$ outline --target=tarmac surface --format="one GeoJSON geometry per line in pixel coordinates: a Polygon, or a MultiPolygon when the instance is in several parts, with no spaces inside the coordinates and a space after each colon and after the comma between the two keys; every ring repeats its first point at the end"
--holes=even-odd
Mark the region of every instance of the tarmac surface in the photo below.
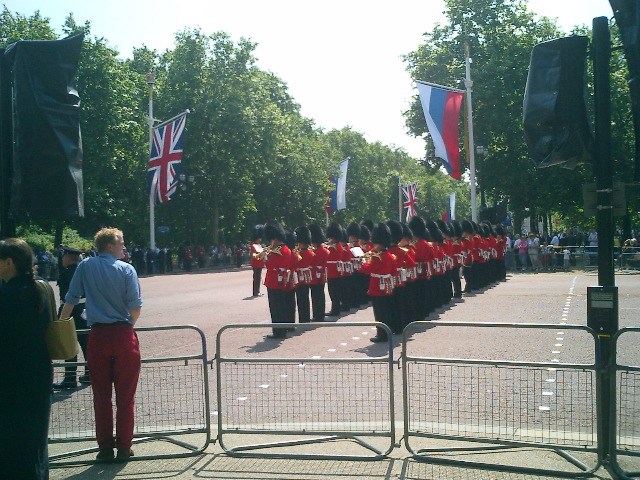
{"type": "MultiPolygon", "coordinates": [[[[393,434],[355,440],[314,434],[303,439],[323,438],[298,445],[299,435],[276,437],[262,433],[233,435],[225,431],[222,446],[218,437],[218,383],[222,390],[236,389],[250,408],[239,412],[254,412],[254,408],[267,408],[274,418],[300,420],[299,412],[264,395],[279,376],[291,380],[289,360],[306,359],[310,373],[314,365],[346,358],[367,363],[390,355],[387,344],[371,344],[372,325],[342,326],[346,323],[370,324],[374,320],[371,307],[350,312],[318,328],[298,329],[281,342],[264,338],[269,333],[267,296],[255,298],[248,296],[251,286],[251,270],[244,268],[140,278],[145,307],[137,327],[197,324],[207,339],[207,359],[224,358],[241,359],[285,359],[283,364],[270,365],[269,379],[261,370],[252,370],[235,385],[224,374],[218,380],[214,364],[208,372],[212,439],[202,454],[172,458],[150,458],[159,455],[186,454],[190,449],[171,441],[143,439],[134,446],[136,457],[126,464],[94,464],[95,451],[63,459],[76,464],[62,465],[56,459],[50,474],[51,479],[247,479],[317,480],[344,479],[406,480],[421,479],[527,479],[564,478],[560,475],[507,471],[496,465],[556,470],[575,475],[581,471],[553,450],[530,446],[515,446],[414,437],[404,438],[403,374],[397,362],[402,356],[403,337],[393,336],[391,355],[393,361],[393,434]],[[279,447],[253,448],[235,457],[224,451],[240,445],[259,445],[276,441],[290,442],[279,447]],[[264,328],[233,328],[222,331],[219,352],[215,337],[222,327],[226,325],[264,324],[264,328]],[[422,449],[440,449],[415,458],[411,452],[422,449]],[[313,455],[353,456],[347,459],[318,458],[313,455]],[[467,464],[446,464],[436,463],[454,459],[467,464]]],[[[595,362],[595,350],[589,334],[570,325],[586,325],[586,286],[598,284],[594,273],[510,273],[507,281],[484,289],[435,312],[406,336],[406,355],[418,357],[471,359],[589,365],[595,362]],[[432,322],[495,322],[513,324],[540,323],[554,325],[550,329],[482,328],[440,325],[434,328],[432,322]]],[[[192,331],[153,332],[140,332],[143,358],[159,360],[172,356],[197,354],[202,347],[192,331]]],[[[615,280],[619,288],[619,327],[640,325],[640,297],[637,293],[640,276],[620,273],[615,280]]],[[[340,419],[367,413],[364,405],[345,403],[337,416],[331,399],[319,407],[330,425],[335,426],[340,419]]],[[[631,334],[628,342],[621,342],[620,357],[629,365],[640,365],[636,339],[631,334]]],[[[92,441],[52,443],[49,454],[95,448],[92,441]]],[[[320,397],[316,374],[299,379],[300,392],[314,391],[320,397]]],[[[535,438],[540,427],[538,419],[525,412],[521,416],[521,429],[526,426],[535,438]]],[[[572,458],[591,467],[597,465],[597,456],[591,451],[572,452],[572,458]]],[[[474,385],[460,386],[460,403],[479,401],[474,385]]],[[[206,434],[182,435],[178,440],[197,447],[207,444],[206,434]]],[[[573,417],[589,424],[589,407],[575,402],[573,417]]],[[[548,378],[532,378],[528,400],[549,390],[533,382],[548,382],[548,378]]],[[[626,470],[639,470],[640,462],[627,457],[619,460],[626,470]]],[[[359,374],[346,378],[338,390],[362,383],[359,374]]],[[[613,479],[603,467],[587,478],[613,479]]],[[[504,391],[487,392],[484,399],[507,398],[504,391]]],[[[416,397],[421,409],[440,399],[416,397]]],[[[549,403],[539,396],[540,408],[561,408],[560,403],[549,403]]],[[[478,419],[457,417],[475,425],[478,419]]],[[[373,397],[381,393],[376,390],[364,394],[373,397]]],[[[231,415],[232,409],[225,404],[225,415],[231,415]]],[[[67,398],[58,398],[60,408],[67,398]]],[[[90,411],[90,403],[81,407],[90,411]]]]}

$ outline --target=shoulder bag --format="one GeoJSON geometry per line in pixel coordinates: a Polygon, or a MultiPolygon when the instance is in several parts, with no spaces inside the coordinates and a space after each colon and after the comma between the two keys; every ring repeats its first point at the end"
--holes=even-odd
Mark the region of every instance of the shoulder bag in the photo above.
{"type": "Polygon", "coordinates": [[[45,280],[36,280],[44,300],[44,305],[49,311],[50,322],[47,330],[45,334],[45,339],[51,360],[68,360],[73,358],[78,354],[79,348],[75,323],[72,317],[64,319],[58,319],[53,292],[50,286],[45,280]]]}

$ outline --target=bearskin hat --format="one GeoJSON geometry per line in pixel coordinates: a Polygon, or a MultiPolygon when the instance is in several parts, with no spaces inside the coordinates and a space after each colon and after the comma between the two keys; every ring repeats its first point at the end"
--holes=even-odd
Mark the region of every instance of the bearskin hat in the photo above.
{"type": "Polygon", "coordinates": [[[472,221],[470,222],[472,226],[473,232],[480,232],[478,224],[474,221],[472,221]]]}
{"type": "Polygon", "coordinates": [[[263,237],[264,226],[262,225],[255,225],[253,229],[252,230],[251,241],[253,242],[263,237]]]}
{"type": "Polygon", "coordinates": [[[369,232],[372,232],[374,227],[374,224],[372,220],[370,219],[365,219],[360,222],[361,225],[365,225],[369,230],[369,232]]]}
{"type": "Polygon", "coordinates": [[[349,237],[352,237],[359,238],[360,230],[360,226],[359,224],[355,222],[351,222],[347,227],[347,233],[349,237]]]}
{"type": "Polygon", "coordinates": [[[372,234],[371,241],[375,244],[379,244],[386,248],[390,247],[391,241],[391,233],[389,228],[386,224],[382,223],[378,223],[374,228],[372,234]]]}
{"type": "Polygon", "coordinates": [[[371,237],[371,233],[369,229],[366,225],[360,225],[360,230],[359,239],[364,241],[365,242],[369,242],[371,237]]]}
{"type": "Polygon", "coordinates": [[[487,236],[494,235],[495,237],[495,231],[493,227],[489,222],[485,222],[486,232],[487,230],[487,236]]]}
{"type": "Polygon", "coordinates": [[[305,226],[301,226],[297,228],[296,228],[294,232],[298,243],[302,243],[308,245],[312,243],[311,238],[311,233],[309,229],[305,226]]]}
{"type": "Polygon", "coordinates": [[[437,243],[442,243],[443,239],[442,234],[436,223],[432,220],[427,220],[426,222],[426,226],[429,233],[431,237],[432,241],[439,242],[437,243]]]}
{"type": "Polygon", "coordinates": [[[282,226],[278,222],[274,221],[270,221],[265,224],[264,229],[264,236],[266,241],[270,242],[275,239],[285,242],[285,232],[282,226]]]}
{"type": "Polygon", "coordinates": [[[448,237],[452,237],[452,233],[450,223],[446,222],[445,221],[441,219],[437,219],[436,222],[437,225],[442,234],[448,237]]]}
{"type": "Polygon", "coordinates": [[[496,224],[495,231],[496,235],[504,236],[505,235],[505,231],[503,226],[499,224],[497,226],[496,224]]]}
{"type": "Polygon", "coordinates": [[[454,236],[459,238],[462,237],[463,230],[461,225],[460,222],[454,220],[451,223],[453,235],[454,236]]]}
{"type": "Polygon", "coordinates": [[[472,234],[474,230],[474,228],[471,222],[467,220],[463,220],[461,223],[462,232],[472,234]]]}
{"type": "Polygon", "coordinates": [[[398,221],[390,220],[385,223],[389,228],[391,236],[391,244],[399,244],[402,239],[402,224],[398,221]]]}
{"type": "Polygon", "coordinates": [[[349,241],[349,236],[347,232],[347,229],[341,226],[341,239],[340,241],[344,243],[348,243],[349,241]]]}
{"type": "Polygon", "coordinates": [[[311,237],[312,243],[316,244],[320,244],[324,243],[326,239],[322,228],[319,224],[315,223],[311,223],[308,227],[311,237]]]}
{"type": "Polygon", "coordinates": [[[403,223],[401,224],[403,232],[402,233],[402,238],[412,240],[413,236],[413,233],[407,224],[403,223]]]}
{"type": "Polygon", "coordinates": [[[426,239],[427,235],[426,226],[424,221],[421,217],[417,216],[413,216],[410,220],[408,225],[412,232],[414,236],[422,239],[426,239]]]}
{"type": "Polygon", "coordinates": [[[284,242],[287,247],[292,250],[295,248],[297,242],[295,234],[291,232],[287,231],[285,234],[285,238],[284,242]]]}
{"type": "Polygon", "coordinates": [[[326,235],[328,239],[329,238],[336,240],[334,241],[341,241],[342,237],[342,228],[340,224],[335,222],[333,222],[327,227],[327,231],[326,235]]]}

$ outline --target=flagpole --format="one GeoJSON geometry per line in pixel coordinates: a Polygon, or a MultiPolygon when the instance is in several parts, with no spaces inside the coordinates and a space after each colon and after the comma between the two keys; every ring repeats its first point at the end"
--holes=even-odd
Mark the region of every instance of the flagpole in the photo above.
{"type": "Polygon", "coordinates": [[[401,177],[398,177],[399,187],[399,221],[402,222],[402,211],[403,207],[402,196],[402,188],[401,177]]]}
{"type": "Polygon", "coordinates": [[[472,106],[472,90],[473,82],[470,75],[470,65],[469,46],[467,42],[465,46],[466,66],[466,74],[465,83],[467,99],[467,118],[469,137],[469,149],[468,153],[469,159],[471,198],[471,213],[472,221],[477,222],[476,188],[475,171],[475,151],[473,129],[472,106]]]}
{"type": "MultiPolygon", "coordinates": [[[[149,88],[149,114],[148,118],[149,136],[149,157],[150,159],[153,139],[153,127],[154,123],[153,110],[153,92],[155,77],[153,73],[149,73],[147,76],[147,81],[149,88]]],[[[150,229],[150,247],[154,252],[156,247],[155,240],[155,197],[153,188],[151,188],[149,193],[150,221],[149,219],[150,229]]]]}

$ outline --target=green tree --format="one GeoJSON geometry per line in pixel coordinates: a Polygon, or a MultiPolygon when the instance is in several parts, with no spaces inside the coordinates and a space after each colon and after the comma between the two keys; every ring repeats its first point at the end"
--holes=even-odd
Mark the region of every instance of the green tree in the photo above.
{"type": "MultiPolygon", "coordinates": [[[[528,156],[522,128],[522,104],[531,50],[535,44],[564,35],[547,17],[537,17],[527,9],[525,1],[489,0],[446,0],[447,24],[437,26],[425,36],[425,42],[415,51],[407,55],[408,70],[414,78],[455,86],[464,77],[465,46],[469,45],[472,59],[474,133],[477,144],[487,146],[490,152],[486,159],[478,158],[476,163],[479,186],[492,201],[499,201],[505,196],[509,198],[511,208],[519,213],[526,209],[548,209],[552,200],[568,201],[571,208],[576,208],[579,200],[574,191],[568,190],[566,196],[558,197],[558,185],[580,185],[583,181],[583,169],[574,172],[556,168],[536,170],[528,156]]],[[[426,124],[417,98],[407,115],[407,123],[413,134],[422,135],[426,130],[426,124]]]]}

